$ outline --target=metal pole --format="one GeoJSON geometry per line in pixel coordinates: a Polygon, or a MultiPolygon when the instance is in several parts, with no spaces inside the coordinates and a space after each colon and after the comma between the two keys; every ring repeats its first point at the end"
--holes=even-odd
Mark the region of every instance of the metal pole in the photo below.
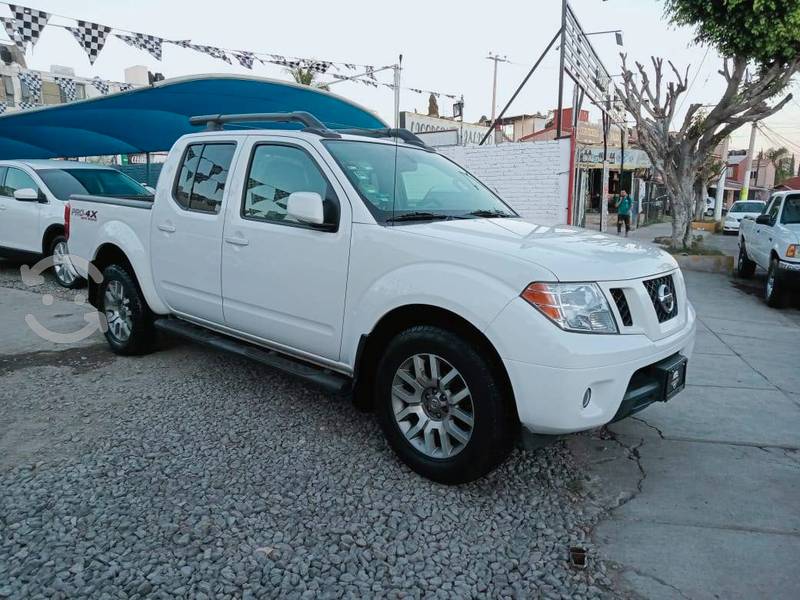
{"type": "Polygon", "coordinates": [[[497,117],[492,123],[489,130],[484,136],[479,144],[479,145],[483,145],[494,129],[498,120],[502,119],[505,113],[529,79],[532,75],[561,34],[560,29],[552,39],[531,69],[515,91],[510,99],[497,117]]]}
{"type": "Polygon", "coordinates": [[[607,156],[608,142],[609,117],[604,111],[602,115],[603,133],[603,164],[601,194],[601,209],[600,232],[606,232],[608,228],[608,201],[607,201],[609,177],[609,172],[607,156]]]}
{"type": "Polygon", "coordinates": [[[748,200],[749,190],[750,173],[752,169],[753,156],[755,143],[756,134],[758,126],[758,122],[753,122],[752,126],[748,152],[746,157],[744,178],[740,195],[739,200],[748,200]]]}
{"type": "Polygon", "coordinates": [[[560,46],[560,59],[559,76],[558,103],[556,119],[556,139],[560,139],[562,132],[563,93],[564,81],[565,52],[566,30],[566,18],[568,6],[567,0],[562,0],[562,18],[560,32],[561,39],[560,46]]]}
{"type": "Polygon", "coordinates": [[[714,220],[719,223],[722,219],[722,211],[724,199],[724,189],[726,181],[727,171],[727,160],[729,140],[727,136],[723,142],[721,154],[722,154],[722,169],[717,184],[714,213],[714,220]]]}
{"type": "Polygon", "coordinates": [[[402,60],[403,56],[400,53],[398,62],[394,67],[394,106],[395,120],[394,124],[396,129],[400,127],[400,90],[401,78],[402,60]]]}
{"type": "Polygon", "coordinates": [[[150,152],[146,152],[146,177],[147,185],[151,185],[150,182],[150,174],[151,170],[150,167],[151,163],[151,159],[150,152]]]}

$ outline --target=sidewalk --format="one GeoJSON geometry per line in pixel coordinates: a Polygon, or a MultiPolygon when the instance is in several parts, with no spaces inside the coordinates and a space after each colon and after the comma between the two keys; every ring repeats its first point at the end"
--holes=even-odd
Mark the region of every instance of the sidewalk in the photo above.
{"type": "Polygon", "coordinates": [[[595,528],[594,537],[601,555],[616,566],[619,587],[647,598],[800,598],[800,582],[794,560],[800,552],[800,374],[797,364],[797,345],[800,338],[800,311],[769,309],[759,298],[737,288],[735,282],[723,275],[685,272],[689,294],[699,316],[695,353],[690,361],[686,390],[667,403],[650,406],[636,416],[610,426],[606,434],[595,433],[572,437],[568,442],[578,461],[588,468],[597,501],[617,508],[595,528]]]}

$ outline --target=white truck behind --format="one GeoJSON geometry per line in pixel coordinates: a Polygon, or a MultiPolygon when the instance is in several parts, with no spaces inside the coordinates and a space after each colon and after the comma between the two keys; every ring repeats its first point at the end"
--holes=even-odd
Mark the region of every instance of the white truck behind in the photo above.
{"type": "Polygon", "coordinates": [[[757,266],[767,271],[764,293],[764,299],[770,307],[781,307],[789,293],[800,285],[800,191],[782,191],[773,193],[763,212],[754,219],[742,219],[739,228],[739,251],[737,265],[737,273],[744,278],[752,277],[757,266]]]}
{"type": "Polygon", "coordinates": [[[564,226],[544,227],[524,220],[475,178],[404,130],[332,131],[306,112],[275,115],[194,118],[213,129],[178,139],[164,164],[153,203],[75,196],[71,201],[70,252],[89,261],[104,274],[101,282],[90,281],[90,300],[108,318],[107,342],[117,354],[141,353],[152,349],[156,331],[164,331],[247,356],[339,393],[352,392],[357,404],[373,408],[393,450],[417,472],[443,483],[465,482],[485,474],[504,459],[521,431],[525,439],[598,427],[669,398],[682,389],[694,341],[695,313],[687,298],[683,278],[673,258],[653,246],[564,226]],[[303,130],[223,130],[224,123],[243,120],[300,122],[303,130]]]}

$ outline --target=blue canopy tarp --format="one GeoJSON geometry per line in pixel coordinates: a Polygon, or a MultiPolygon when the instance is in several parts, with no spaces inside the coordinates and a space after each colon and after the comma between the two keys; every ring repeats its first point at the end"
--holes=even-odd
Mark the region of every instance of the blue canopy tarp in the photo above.
{"type": "MultiPolygon", "coordinates": [[[[305,111],[311,113],[331,129],[387,127],[384,122],[365,108],[338,96],[313,88],[258,77],[230,75],[206,75],[165,80],[152,86],[71,103],[7,114],[0,116],[0,159],[25,159],[91,156],[148,152],[168,150],[180,136],[203,129],[189,124],[189,117],[197,115],[305,111]]],[[[288,123],[272,124],[251,124],[247,127],[282,128],[296,128],[302,125],[288,123]]]]}

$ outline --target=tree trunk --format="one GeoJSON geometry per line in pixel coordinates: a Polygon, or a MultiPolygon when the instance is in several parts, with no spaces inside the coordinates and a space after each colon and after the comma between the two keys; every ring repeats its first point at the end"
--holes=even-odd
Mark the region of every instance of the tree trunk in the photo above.
{"type": "Polygon", "coordinates": [[[695,197],[694,206],[694,220],[698,221],[702,220],[705,210],[705,200],[707,193],[706,185],[704,180],[701,178],[694,181],[694,193],[695,197]]]}
{"type": "Polygon", "coordinates": [[[664,181],[667,192],[672,200],[672,224],[671,247],[676,248],[683,248],[688,247],[689,243],[695,195],[694,178],[689,169],[669,168],[665,174],[664,181]]]}

